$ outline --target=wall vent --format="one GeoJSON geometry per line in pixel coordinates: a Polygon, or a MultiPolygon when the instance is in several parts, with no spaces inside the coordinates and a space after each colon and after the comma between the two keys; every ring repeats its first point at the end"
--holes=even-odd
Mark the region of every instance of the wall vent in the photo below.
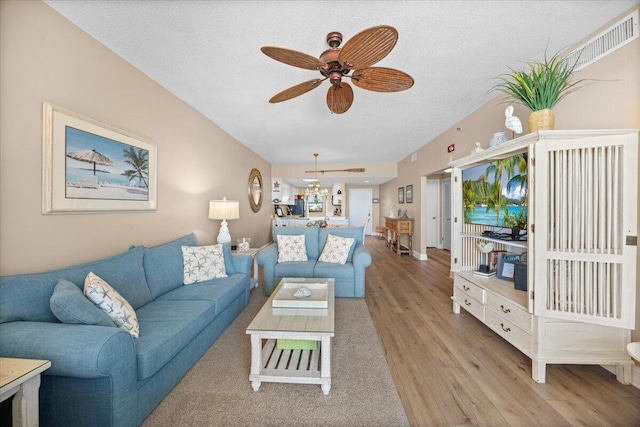
{"type": "Polygon", "coordinates": [[[607,29],[590,39],[581,47],[568,54],[565,60],[572,64],[577,61],[576,71],[582,69],[639,37],[639,10],[635,10],[607,29]]]}

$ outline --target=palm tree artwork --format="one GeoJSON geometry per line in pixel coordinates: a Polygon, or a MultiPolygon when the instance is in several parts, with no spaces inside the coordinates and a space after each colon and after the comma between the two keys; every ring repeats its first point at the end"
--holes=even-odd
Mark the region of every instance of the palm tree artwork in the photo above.
{"type": "MultiPolygon", "coordinates": [[[[508,180],[506,186],[507,192],[511,192],[519,187],[524,189],[526,196],[527,186],[527,159],[526,154],[519,154],[519,155],[498,160],[488,165],[485,174],[488,179],[493,174],[494,178],[490,188],[489,196],[487,200],[487,212],[492,208],[496,214],[496,224],[500,222],[500,211],[504,211],[505,226],[515,226],[519,222],[515,215],[509,213],[508,207],[502,193],[502,176],[505,172],[508,180]],[[520,172],[516,175],[516,169],[520,172]]],[[[523,210],[520,210],[520,217],[524,215],[523,210]]],[[[526,223],[526,215],[523,222],[526,223]]],[[[526,204],[526,198],[524,203],[526,204]]]]}
{"type": "Polygon", "coordinates": [[[123,149],[123,154],[125,158],[124,163],[132,168],[127,170],[121,174],[129,178],[129,182],[137,178],[144,184],[145,188],[148,188],[149,169],[148,160],[148,150],[141,149],[141,148],[136,151],[135,147],[131,146],[127,149],[123,149]]]}

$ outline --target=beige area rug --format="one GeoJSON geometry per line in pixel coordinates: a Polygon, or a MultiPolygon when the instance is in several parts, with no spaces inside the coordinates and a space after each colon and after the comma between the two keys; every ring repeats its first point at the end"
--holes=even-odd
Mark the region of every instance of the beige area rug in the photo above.
{"type": "Polygon", "coordinates": [[[364,300],[353,298],[336,298],[336,335],[333,339],[332,386],[329,395],[324,396],[319,385],[263,383],[257,392],[253,391],[249,382],[250,362],[250,338],[244,331],[252,319],[266,301],[261,289],[254,289],[248,306],[144,422],[144,427],[161,426],[407,426],[408,422],[390,373],[384,354],[364,300]]]}

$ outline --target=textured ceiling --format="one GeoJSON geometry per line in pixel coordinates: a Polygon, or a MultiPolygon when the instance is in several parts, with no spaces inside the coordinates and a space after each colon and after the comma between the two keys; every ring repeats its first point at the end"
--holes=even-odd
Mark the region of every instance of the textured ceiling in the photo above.
{"type": "Polygon", "coordinates": [[[631,7],[639,1],[242,1],[50,1],[46,3],[272,164],[313,163],[312,153],[319,152],[319,168],[324,163],[353,163],[396,162],[418,149],[476,109],[496,94],[487,93],[495,82],[494,77],[531,59],[541,59],[545,51],[556,52],[577,42],[631,7]],[[377,93],[354,87],[354,103],[349,111],[341,115],[330,114],[325,101],[328,82],[306,94],[279,104],[267,103],[270,97],[286,88],[319,76],[317,72],[292,67],[271,59],[260,52],[260,47],[266,45],[285,47],[318,56],[327,48],[325,37],[331,31],[341,31],[345,41],[363,29],[382,24],[392,25],[399,30],[399,39],[393,51],[377,65],[400,69],[413,77],[416,83],[410,90],[396,93],[377,93]]]}

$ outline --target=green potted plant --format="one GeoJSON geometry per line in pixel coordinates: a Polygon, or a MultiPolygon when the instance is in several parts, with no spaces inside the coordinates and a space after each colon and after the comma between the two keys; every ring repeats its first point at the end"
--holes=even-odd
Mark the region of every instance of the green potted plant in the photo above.
{"type": "Polygon", "coordinates": [[[578,64],[578,57],[573,62],[557,53],[550,58],[545,57],[543,61],[535,61],[527,62],[523,70],[515,70],[510,68],[511,72],[498,77],[499,83],[491,89],[501,92],[530,108],[532,112],[529,118],[529,131],[533,132],[538,130],[553,129],[555,125],[555,118],[552,108],[568,94],[578,89],[578,84],[585,80],[572,81],[573,74],[578,64]]]}

